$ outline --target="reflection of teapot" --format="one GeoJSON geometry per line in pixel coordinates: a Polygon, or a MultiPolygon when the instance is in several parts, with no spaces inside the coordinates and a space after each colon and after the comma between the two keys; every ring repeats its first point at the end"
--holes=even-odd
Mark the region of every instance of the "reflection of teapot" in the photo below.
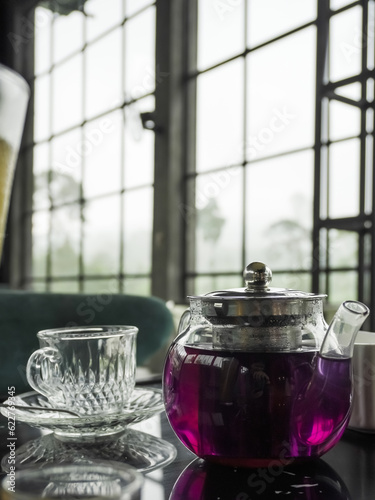
{"type": "Polygon", "coordinates": [[[259,468],[254,470],[229,468],[207,463],[201,460],[197,459],[184,470],[173,487],[169,500],[207,500],[218,499],[249,500],[255,498],[271,500],[280,500],[284,499],[293,500],[350,500],[350,495],[345,484],[335,471],[322,460],[315,460],[300,466],[295,466],[259,468]]]}
{"type": "Polygon", "coordinates": [[[177,337],[170,347],[164,370],[164,395],[166,412],[172,427],[183,444],[200,457],[223,464],[256,467],[278,462],[284,465],[300,458],[317,457],[328,451],[339,439],[346,428],[350,414],[352,389],[351,374],[351,361],[355,336],[369,313],[367,306],[355,301],[346,301],[341,305],[328,329],[323,316],[323,296],[287,289],[268,288],[273,273],[263,263],[251,263],[245,271],[246,288],[220,291],[190,298],[190,310],[186,311],[181,320],[177,337]]]}

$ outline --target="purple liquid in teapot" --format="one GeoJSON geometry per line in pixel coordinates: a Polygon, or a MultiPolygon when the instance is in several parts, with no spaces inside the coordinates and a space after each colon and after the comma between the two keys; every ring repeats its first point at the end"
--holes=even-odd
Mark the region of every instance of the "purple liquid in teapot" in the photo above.
{"type": "Polygon", "coordinates": [[[321,357],[316,350],[281,353],[240,352],[219,350],[208,347],[184,346],[177,343],[170,347],[164,373],[164,395],[167,414],[172,427],[181,441],[199,457],[235,466],[262,466],[279,461],[284,464],[299,458],[320,456],[334,446],[344,432],[350,416],[351,390],[351,359],[329,359],[321,357]]]}

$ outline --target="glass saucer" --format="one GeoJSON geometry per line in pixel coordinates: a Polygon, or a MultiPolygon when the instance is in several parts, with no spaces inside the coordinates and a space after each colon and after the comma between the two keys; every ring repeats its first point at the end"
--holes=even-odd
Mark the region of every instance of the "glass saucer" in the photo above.
{"type": "MultiPolygon", "coordinates": [[[[48,408],[52,406],[46,397],[34,391],[14,397],[11,402],[4,402],[12,405],[35,407],[35,409],[18,409],[12,410],[16,421],[28,424],[32,426],[53,431],[57,438],[66,441],[88,441],[93,442],[101,440],[106,440],[122,432],[127,425],[138,423],[159,413],[164,410],[162,391],[154,388],[135,388],[130,400],[122,410],[117,413],[81,416],[76,416],[56,411],[38,411],[38,407],[48,408]]],[[[0,408],[1,413],[7,417],[8,413],[7,408],[0,408]]]]}
{"type": "MultiPolygon", "coordinates": [[[[166,441],[146,433],[130,428],[126,428],[121,435],[114,440],[99,443],[81,442],[65,442],[58,439],[52,432],[37,439],[30,441],[16,449],[15,455],[10,462],[19,470],[35,466],[42,467],[54,464],[71,463],[75,464],[92,463],[99,461],[121,462],[134,467],[141,472],[147,472],[167,465],[173,461],[177,455],[176,448],[166,441]]],[[[1,465],[4,472],[9,473],[9,453],[1,460],[1,465]]]]}

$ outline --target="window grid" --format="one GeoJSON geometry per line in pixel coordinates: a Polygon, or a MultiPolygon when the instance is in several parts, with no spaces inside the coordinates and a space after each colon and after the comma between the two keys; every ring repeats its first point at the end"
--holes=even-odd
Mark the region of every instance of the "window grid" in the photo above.
{"type": "MultiPolygon", "coordinates": [[[[374,14],[374,4],[372,0],[352,2],[336,10],[330,10],[328,2],[324,0],[317,0],[317,18],[251,48],[246,47],[242,52],[201,70],[196,69],[187,76],[196,87],[200,76],[237,59],[243,59],[245,68],[249,62],[249,56],[264,47],[277,43],[314,25],[317,30],[317,42],[316,103],[315,116],[316,122],[314,143],[309,147],[297,148],[254,159],[249,162],[244,152],[243,161],[236,164],[241,167],[245,180],[251,166],[305,151],[314,151],[314,194],[312,240],[312,257],[310,266],[301,268],[278,268],[273,275],[309,275],[311,280],[311,291],[318,293],[323,292],[334,297],[330,277],[334,273],[355,273],[358,279],[355,299],[362,300],[375,306],[375,297],[371,299],[366,288],[366,275],[371,272],[372,280],[370,289],[375,290],[375,274],[372,270],[369,259],[365,260],[365,237],[371,234],[372,242],[372,254],[374,258],[374,231],[372,231],[374,186],[372,191],[371,202],[365,199],[366,165],[369,147],[366,151],[366,140],[374,135],[375,121],[371,132],[366,132],[366,109],[374,109],[374,100],[367,101],[367,81],[374,77],[374,66],[368,63],[368,46],[375,43],[367,29],[374,14]],[[325,168],[321,156],[335,144],[346,144],[353,139],[358,139],[360,143],[359,176],[359,214],[354,216],[331,217],[320,210],[323,200],[330,208],[330,195],[328,180],[324,175],[325,168]],[[326,56],[330,34],[329,20],[356,7],[362,7],[362,32],[367,38],[361,47],[361,70],[359,74],[351,75],[336,81],[330,81],[327,77],[327,65],[326,56]],[[324,100],[339,102],[360,110],[360,130],[358,134],[337,138],[324,137],[323,125],[329,124],[329,111],[324,109],[324,100]],[[358,235],[357,265],[331,265],[330,261],[331,245],[330,230],[337,230],[353,232],[358,235]],[[334,91],[356,82],[361,84],[362,96],[359,101],[339,94],[334,91]],[[371,210],[365,210],[366,205],[371,205],[371,210]]],[[[198,271],[194,264],[185,272],[186,293],[203,293],[194,284],[197,279],[202,277],[215,279],[225,276],[235,284],[235,277],[242,277],[242,269],[238,269],[237,273],[230,271],[224,272],[207,269],[198,271]]],[[[246,232],[248,228],[246,217],[246,180],[243,184],[242,225],[242,240],[241,259],[243,268],[246,264],[246,232]]],[[[203,171],[190,171],[185,174],[186,183],[195,182],[203,175],[222,172],[237,163],[213,167],[203,171]]],[[[197,250],[193,238],[189,248],[189,262],[195,262],[197,250]]],[[[244,108],[247,109],[247,91],[250,82],[246,81],[248,73],[244,71],[244,108]]],[[[250,2],[245,2],[245,39],[247,39],[248,20],[247,11],[250,2]]],[[[190,190],[190,204],[195,206],[197,194],[195,190],[190,190]]],[[[246,116],[243,125],[243,138],[248,136],[246,116]]],[[[330,167],[328,158],[325,172],[329,175],[330,167]]],[[[197,231],[194,219],[191,223],[197,231]]],[[[371,153],[374,162],[373,144],[371,153]]]]}
{"type": "MultiPolygon", "coordinates": [[[[303,151],[314,151],[314,146],[290,149],[276,154],[271,154],[263,157],[255,158],[250,163],[246,156],[247,118],[244,113],[243,122],[243,146],[242,162],[238,163],[228,163],[224,165],[210,168],[201,172],[193,171],[186,174],[185,178],[187,183],[190,179],[196,181],[200,176],[215,173],[219,173],[237,165],[242,168],[243,182],[242,221],[242,239],[241,258],[242,268],[235,272],[231,271],[225,272],[204,271],[188,270],[185,274],[187,288],[185,293],[200,293],[204,291],[191,287],[192,280],[201,277],[229,277],[227,278],[242,276],[242,271],[248,263],[246,257],[246,233],[247,229],[246,212],[246,179],[249,165],[253,165],[264,162],[274,158],[278,158],[291,155],[303,151]]],[[[248,88],[247,78],[248,73],[246,69],[249,61],[249,55],[263,48],[276,43],[317,24],[317,20],[306,23],[285,32],[253,47],[246,47],[247,33],[248,32],[247,13],[249,2],[245,2],[244,29],[244,43],[245,47],[243,51],[233,56],[201,70],[192,71],[187,77],[193,84],[197,85],[198,78],[203,75],[238,59],[243,60],[244,69],[244,93],[243,100],[245,110],[247,106],[248,88]]],[[[306,274],[307,269],[279,269],[273,274],[282,274],[286,273],[297,274],[301,273],[306,274]]],[[[190,244],[190,254],[189,261],[194,262],[194,256],[196,249],[190,244]]],[[[195,204],[194,198],[197,194],[193,190],[190,199],[190,205],[195,204]]]]}
{"type": "MultiPolygon", "coordinates": [[[[324,290],[329,296],[334,292],[334,284],[332,288],[330,278],[333,273],[354,271],[357,278],[357,298],[368,303],[371,301],[369,292],[365,287],[365,274],[371,271],[369,264],[365,262],[364,247],[364,242],[367,234],[373,233],[371,230],[373,217],[372,213],[366,213],[365,208],[366,202],[365,198],[366,190],[365,186],[366,176],[366,142],[369,135],[366,131],[366,109],[373,109],[374,103],[367,100],[367,81],[373,74],[373,70],[368,67],[367,53],[368,43],[371,43],[371,34],[367,31],[369,6],[374,2],[355,2],[335,12],[330,12],[330,20],[333,16],[359,5],[362,5],[362,32],[367,41],[361,45],[361,73],[332,82],[328,81],[322,82],[322,97],[318,105],[322,107],[322,101],[327,98],[331,101],[343,102],[349,106],[358,107],[361,113],[361,123],[360,132],[357,136],[345,137],[341,142],[346,142],[355,137],[360,140],[360,163],[359,211],[357,216],[332,218],[328,214],[327,218],[318,217],[316,221],[316,232],[319,242],[319,232],[329,230],[326,234],[325,257],[325,265],[317,266],[313,271],[314,286],[318,287],[319,275],[325,279],[324,290]],[[356,266],[336,267],[331,266],[330,230],[350,231],[358,235],[358,257],[356,266]],[[359,101],[341,96],[335,92],[346,85],[357,82],[361,84],[361,97],[359,101]]],[[[319,143],[320,148],[331,148],[333,144],[340,142],[327,139],[319,143]]],[[[330,206],[330,194],[328,188],[327,199],[327,206],[330,206]]],[[[326,110],[323,120],[329,120],[329,115],[326,110]]],[[[330,167],[328,155],[328,173],[330,167]]],[[[374,206],[373,199],[370,206],[374,206]]],[[[317,155],[318,161],[321,155],[317,155]]],[[[319,162],[318,168],[322,167],[319,162]]],[[[373,151],[369,153],[373,156],[373,151]]]]}
{"type": "MultiPolygon", "coordinates": [[[[128,16],[125,15],[125,2],[123,2],[123,17],[121,21],[88,41],[87,36],[87,19],[83,23],[83,32],[84,42],[81,48],[72,52],[57,62],[53,63],[54,45],[54,25],[59,16],[55,15],[51,22],[51,41],[50,68],[35,75],[35,80],[42,78],[47,75],[51,77],[50,86],[49,126],[50,136],[34,143],[29,148],[44,144],[48,144],[49,152],[48,187],[49,195],[49,208],[48,251],[46,257],[46,272],[45,276],[26,275],[21,286],[43,288],[47,291],[53,290],[55,284],[71,284],[74,292],[74,282],[79,292],[84,291],[86,282],[104,282],[115,279],[118,292],[129,291],[129,286],[134,289],[134,280],[146,283],[146,288],[139,292],[149,294],[150,272],[124,272],[124,259],[127,248],[124,248],[124,207],[125,197],[132,192],[142,192],[153,187],[153,182],[141,182],[134,186],[125,184],[125,170],[131,166],[125,163],[124,140],[120,140],[121,154],[120,184],[118,189],[101,194],[93,195],[85,199],[84,185],[88,167],[85,154],[80,154],[80,160],[81,178],[79,188],[79,195],[76,199],[67,201],[55,200],[51,191],[54,172],[53,168],[52,147],[56,138],[63,137],[70,132],[78,131],[83,145],[85,140],[85,127],[98,120],[106,118],[116,111],[121,111],[122,115],[120,135],[124,138],[125,128],[125,113],[129,107],[134,106],[151,96],[154,96],[154,91],[145,87],[144,92],[139,95],[124,95],[123,101],[117,105],[108,108],[87,118],[85,91],[87,87],[88,72],[87,67],[87,50],[121,28],[122,43],[121,52],[121,88],[125,90],[125,36],[129,23],[151,9],[155,9],[155,2],[152,2],[128,16]],[[85,231],[85,216],[84,212],[88,202],[91,204],[98,200],[112,198],[116,196],[120,198],[120,222],[118,227],[120,247],[118,269],[118,273],[85,273],[84,251],[85,231]],[[53,103],[53,79],[56,69],[62,66],[82,53],[82,72],[83,76],[81,87],[82,97],[81,101],[83,121],[58,131],[52,129],[53,103]],[[79,269],[78,274],[64,275],[53,274],[52,263],[52,235],[53,215],[63,207],[75,207],[78,206],[80,215],[79,244],[79,269]]],[[[26,218],[46,210],[37,207],[25,212],[26,218]]],[[[33,79],[30,84],[35,84],[33,79]]]]}

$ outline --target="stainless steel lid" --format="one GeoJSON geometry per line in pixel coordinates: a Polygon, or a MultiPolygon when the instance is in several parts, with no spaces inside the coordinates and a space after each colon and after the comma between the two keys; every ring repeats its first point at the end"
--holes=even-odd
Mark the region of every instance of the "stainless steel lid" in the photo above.
{"type": "Polygon", "coordinates": [[[272,280],[272,270],[262,262],[253,262],[244,269],[245,287],[215,291],[200,296],[188,297],[192,299],[200,299],[202,306],[202,315],[209,318],[225,318],[246,317],[255,324],[259,324],[257,317],[262,316],[262,325],[277,324],[282,325],[294,323],[298,316],[306,314],[311,308],[311,301],[321,301],[326,295],[320,295],[292,289],[280,288],[273,288],[269,286],[272,280]]]}
{"type": "Polygon", "coordinates": [[[272,280],[272,272],[266,265],[260,262],[253,262],[247,266],[244,272],[245,288],[215,291],[201,296],[190,297],[192,314],[198,324],[204,317],[211,326],[213,347],[243,350],[255,350],[279,352],[296,350],[302,347],[303,337],[308,344],[315,345],[315,341],[313,331],[322,327],[324,319],[322,315],[324,295],[319,295],[291,289],[269,287],[272,280]]]}

